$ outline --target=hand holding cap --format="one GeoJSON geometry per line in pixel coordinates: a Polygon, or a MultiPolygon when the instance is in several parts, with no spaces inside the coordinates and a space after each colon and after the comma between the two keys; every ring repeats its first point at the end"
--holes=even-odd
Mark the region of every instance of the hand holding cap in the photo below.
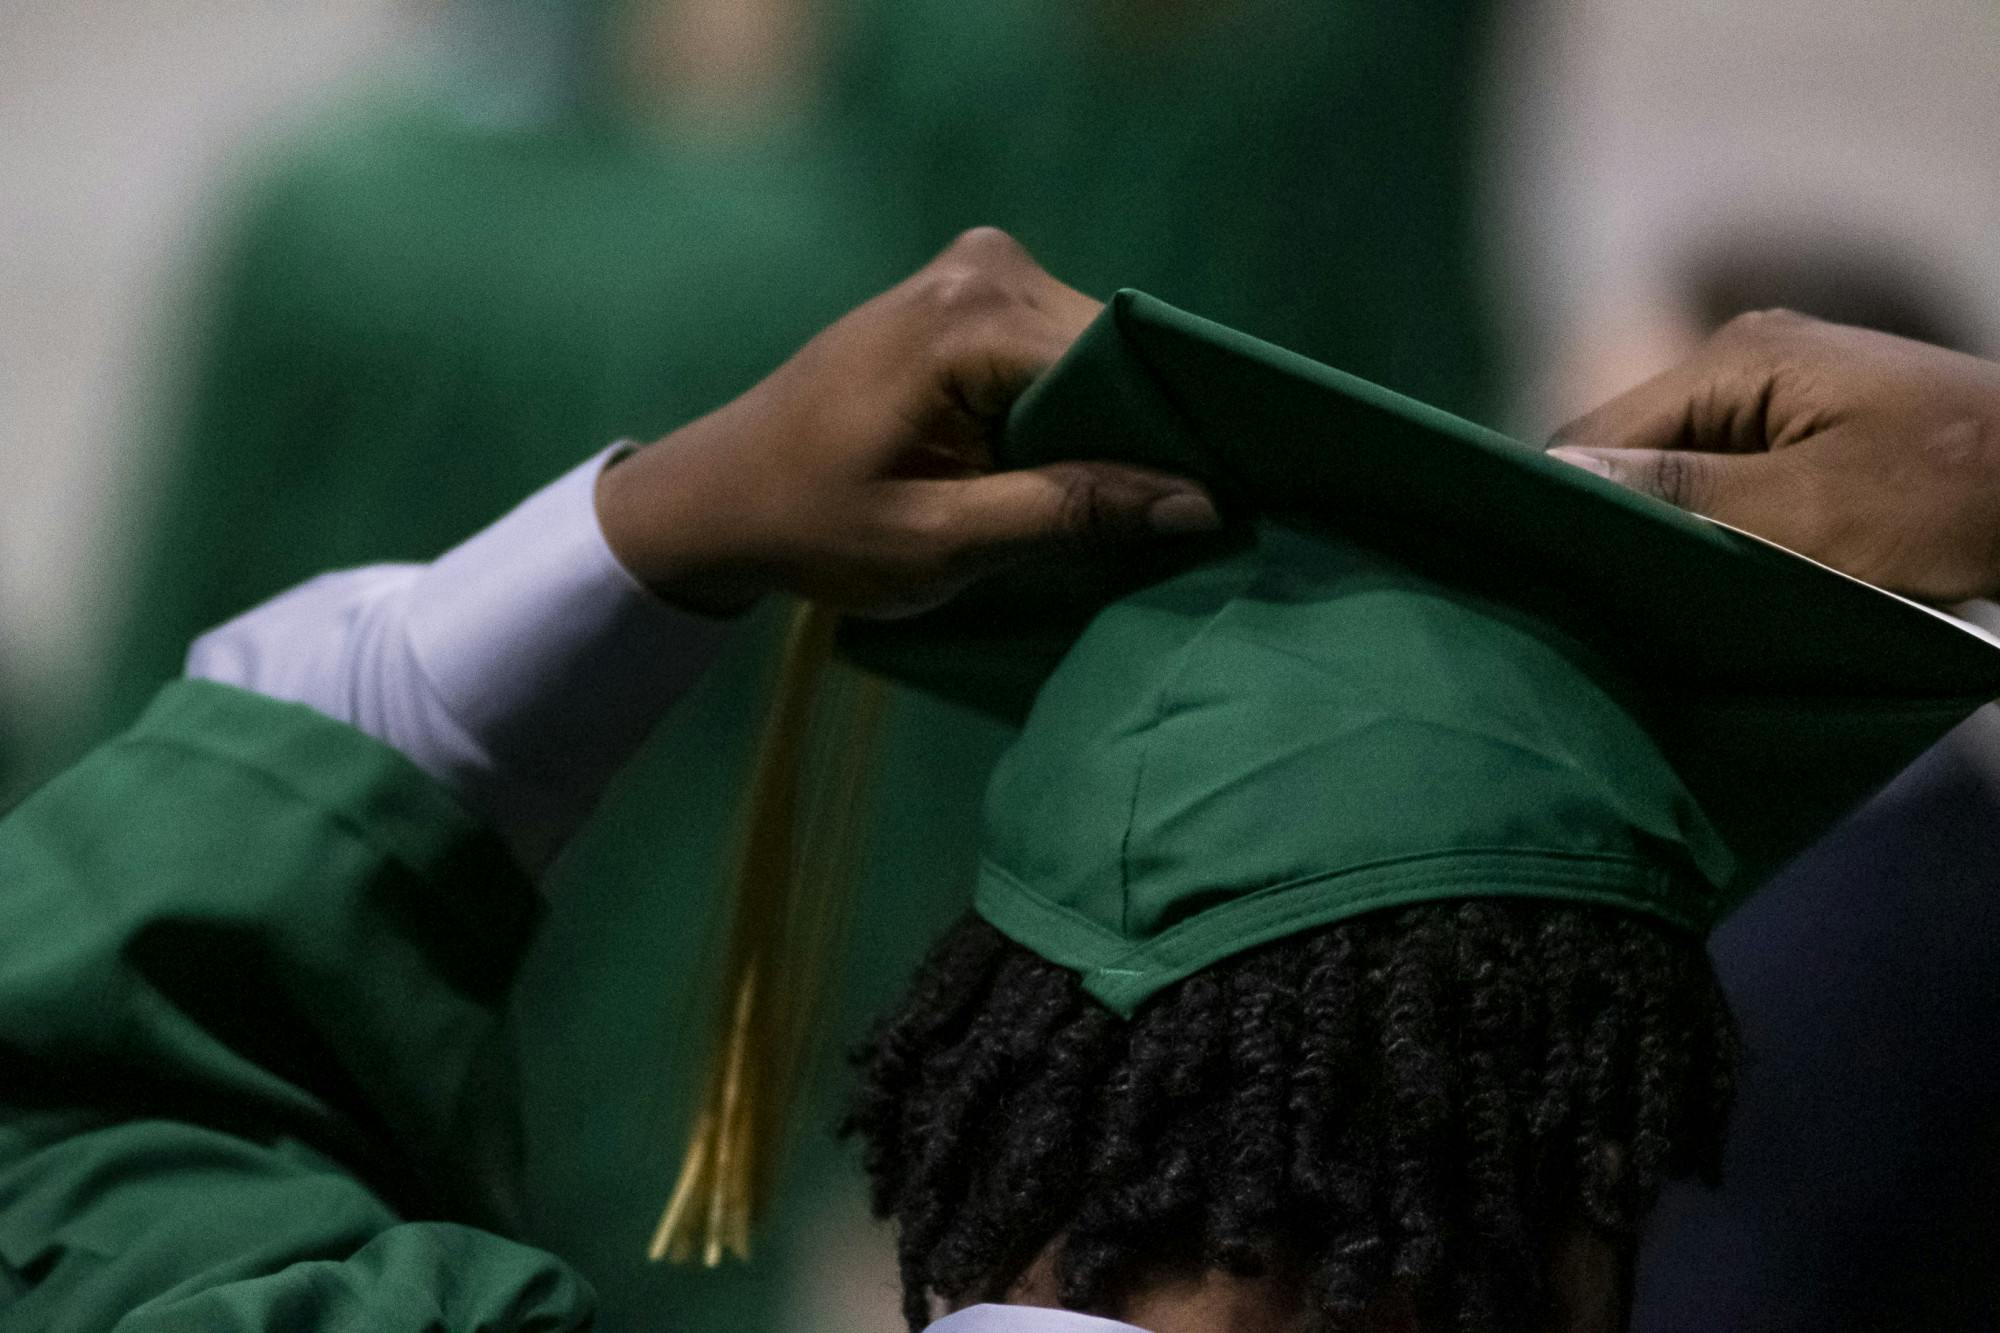
{"type": "Polygon", "coordinates": [[[1216,527],[1215,509],[1200,486],[1147,467],[1091,460],[1086,441],[1079,457],[1014,471],[993,472],[992,443],[1016,397],[1072,344],[1102,306],[1049,276],[1012,239],[990,228],[967,232],[917,274],[834,323],[765,380],[731,403],[605,472],[597,502],[608,541],[629,570],[670,598],[703,610],[734,611],[768,591],[788,591],[840,611],[870,615],[907,614],[937,605],[986,574],[1048,547],[1108,545],[1216,527]]]}
{"type": "Polygon", "coordinates": [[[1950,602],[2000,593],[2000,365],[1913,341],[1779,310],[1740,316],[1711,338],[1695,356],[1561,429],[1549,455],[1655,497],[1758,535],[1887,589],[1932,602],[1950,602]]]}

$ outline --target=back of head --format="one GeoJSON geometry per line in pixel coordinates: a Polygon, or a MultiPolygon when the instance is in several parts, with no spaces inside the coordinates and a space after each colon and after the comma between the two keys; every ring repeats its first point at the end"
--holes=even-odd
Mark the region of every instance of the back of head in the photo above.
{"type": "Polygon", "coordinates": [[[1011,1298],[1031,1266],[1051,1273],[1062,1305],[1116,1317],[1148,1283],[1218,1273],[1286,1282],[1309,1328],[1380,1327],[1385,1314],[1430,1331],[1534,1328],[1567,1299],[1559,1257],[1576,1238],[1608,1240],[1603,1252],[1628,1259],[1638,1228],[1667,1178],[1716,1173],[1735,1063],[1736,1035],[1698,938],[1633,913],[1542,901],[1491,899],[1421,904],[1355,917],[1235,955],[1165,988],[1124,1020],[1082,990],[1077,973],[1042,959],[971,916],[938,943],[906,996],[858,1056],[864,1083],[848,1128],[864,1140],[876,1212],[897,1222],[906,1317],[918,1329],[945,1306],[1011,1298]]]}

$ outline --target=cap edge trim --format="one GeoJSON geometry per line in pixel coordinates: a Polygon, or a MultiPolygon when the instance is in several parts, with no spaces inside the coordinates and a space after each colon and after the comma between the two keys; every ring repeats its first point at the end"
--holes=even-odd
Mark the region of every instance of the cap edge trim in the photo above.
{"type": "Polygon", "coordinates": [[[1205,911],[1136,946],[1067,906],[1036,895],[1011,874],[989,861],[981,862],[974,907],[985,920],[1024,947],[1081,975],[1084,990],[1124,1018],[1160,989],[1224,958],[1292,933],[1392,907],[1455,899],[1532,898],[1608,906],[1655,917],[1681,929],[1705,936],[1719,910],[1715,890],[1645,861],[1627,857],[1524,849],[1519,851],[1445,852],[1283,882],[1205,911]],[[1337,894],[1323,891],[1331,881],[1343,881],[1337,894]]]}

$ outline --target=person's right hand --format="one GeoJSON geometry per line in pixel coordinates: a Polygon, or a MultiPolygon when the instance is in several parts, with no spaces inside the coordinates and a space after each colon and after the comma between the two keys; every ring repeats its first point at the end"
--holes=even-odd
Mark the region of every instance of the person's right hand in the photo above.
{"type": "Polygon", "coordinates": [[[1551,442],[1550,455],[1755,534],[1888,589],[1937,603],[2000,593],[2000,364],[1884,334],[1774,310],[1741,316],[1720,330],[1694,357],[1564,427],[1551,442]]]}
{"type": "Polygon", "coordinates": [[[994,472],[991,448],[1015,398],[1069,347],[1102,306],[1051,277],[1014,241],[992,228],[967,232],[917,274],[834,323],[745,395],[603,471],[596,502],[605,537],[626,568],[669,599],[703,610],[734,611],[768,591],[789,591],[838,610],[873,615],[908,613],[937,605],[983,575],[1045,548],[1140,541],[1211,529],[1220,523],[1209,495],[1193,481],[1118,462],[1076,461],[994,472]]]}

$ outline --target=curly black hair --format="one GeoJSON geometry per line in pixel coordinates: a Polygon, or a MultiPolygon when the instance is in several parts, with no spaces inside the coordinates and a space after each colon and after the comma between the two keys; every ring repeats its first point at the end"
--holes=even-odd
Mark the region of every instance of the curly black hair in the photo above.
{"type": "Polygon", "coordinates": [[[1737,1033],[1699,939],[1626,911],[1528,900],[1468,900],[1383,911],[1277,941],[1225,960],[1167,988],[1123,1021],[1082,990],[1076,973],[1041,959],[970,915],[935,945],[904,999],[855,1055],[863,1083],[844,1130],[862,1139],[876,1214],[896,1220],[905,1313],[914,1331],[934,1317],[934,1301],[998,1299],[1050,1243],[1064,1305],[1111,1312],[1139,1275],[1161,1271],[1304,1272],[1323,1327],[1338,1328],[1400,1285],[1427,1327],[1477,1333],[1528,1326],[1547,1304],[1547,1249],[1557,1231],[1581,1224],[1628,1244],[1668,1178],[1716,1175],[1737,1060],[1737,1033]]]}

